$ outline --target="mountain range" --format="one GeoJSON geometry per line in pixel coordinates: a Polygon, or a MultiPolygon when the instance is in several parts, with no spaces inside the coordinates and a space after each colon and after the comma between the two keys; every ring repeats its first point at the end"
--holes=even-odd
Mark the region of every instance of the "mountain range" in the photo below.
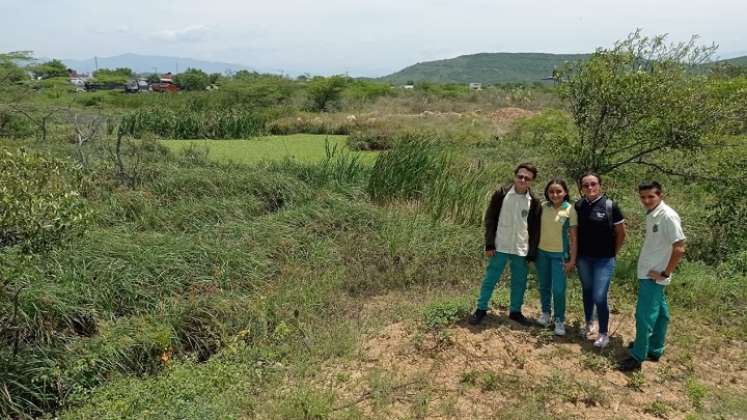
{"type": "MultiPolygon", "coordinates": [[[[209,73],[224,73],[235,72],[239,70],[247,70],[251,71],[255,69],[245,65],[217,62],[181,57],[157,56],[128,53],[116,56],[91,58],[82,60],[66,59],[61,60],[66,66],[79,72],[89,73],[97,69],[106,68],[111,69],[123,67],[127,67],[138,73],[163,73],[170,72],[175,73],[182,72],[189,68],[197,68],[209,73]]],[[[260,68],[255,70],[262,71],[260,68]]]]}
{"type": "MultiPolygon", "coordinates": [[[[587,59],[590,54],[511,53],[479,53],[438,60],[418,63],[377,79],[395,84],[405,84],[409,82],[460,83],[478,82],[483,84],[540,82],[552,76],[553,70],[567,62],[587,59]]],[[[142,55],[129,53],[116,56],[92,58],[84,60],[62,59],[65,65],[79,72],[89,73],[98,68],[109,68],[128,67],[138,73],[168,72],[177,73],[188,68],[197,68],[209,73],[228,73],[240,70],[256,71],[266,73],[275,73],[266,69],[254,68],[246,65],[217,62],[180,57],[142,55]]],[[[737,65],[747,65],[747,55],[741,56],[729,55],[734,58],[721,60],[737,65]]]]}

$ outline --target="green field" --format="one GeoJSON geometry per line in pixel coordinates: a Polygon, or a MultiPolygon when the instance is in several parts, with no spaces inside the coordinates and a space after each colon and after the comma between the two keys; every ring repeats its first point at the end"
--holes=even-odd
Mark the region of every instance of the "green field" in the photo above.
{"type": "MultiPolygon", "coordinates": [[[[327,145],[332,148],[348,151],[346,143],[347,136],[337,135],[321,135],[298,134],[285,136],[270,136],[244,140],[165,140],[161,142],[170,149],[175,152],[194,147],[200,150],[208,148],[208,159],[216,161],[250,164],[262,161],[275,161],[289,159],[310,163],[319,161],[325,157],[327,145]]],[[[351,152],[360,156],[364,162],[373,162],[377,152],[357,152],[351,152]]]]}

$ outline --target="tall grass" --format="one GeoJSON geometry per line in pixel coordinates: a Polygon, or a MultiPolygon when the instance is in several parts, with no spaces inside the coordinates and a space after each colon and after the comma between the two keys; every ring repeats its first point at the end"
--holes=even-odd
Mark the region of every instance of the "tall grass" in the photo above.
{"type": "Polygon", "coordinates": [[[210,110],[206,111],[176,110],[165,108],[147,108],[128,113],[123,116],[119,130],[124,133],[138,138],[149,132],[163,138],[188,139],[209,138],[214,139],[235,138],[233,139],[254,137],[264,133],[265,118],[257,113],[244,110],[210,110]]]}
{"type": "Polygon", "coordinates": [[[376,202],[388,202],[394,200],[417,200],[434,220],[448,221],[459,224],[480,225],[486,201],[495,184],[492,171],[482,167],[470,167],[447,152],[431,137],[422,137],[414,134],[400,139],[394,148],[379,155],[369,178],[368,193],[376,202]]]}

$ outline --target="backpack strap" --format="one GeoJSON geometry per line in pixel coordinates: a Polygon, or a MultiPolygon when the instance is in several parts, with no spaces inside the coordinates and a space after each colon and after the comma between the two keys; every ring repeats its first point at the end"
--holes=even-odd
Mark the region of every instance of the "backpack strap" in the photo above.
{"type": "Polygon", "coordinates": [[[611,199],[605,197],[605,210],[608,222],[610,228],[614,233],[614,224],[612,219],[613,207],[613,203],[611,199]]]}

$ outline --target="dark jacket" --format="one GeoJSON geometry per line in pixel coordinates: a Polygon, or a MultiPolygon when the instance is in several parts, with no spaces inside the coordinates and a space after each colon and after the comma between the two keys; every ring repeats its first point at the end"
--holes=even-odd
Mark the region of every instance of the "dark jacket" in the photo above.
{"type": "MultiPolygon", "coordinates": [[[[509,185],[501,188],[494,193],[491,199],[485,215],[485,251],[495,250],[495,242],[499,218],[504,197],[513,186],[509,185]]],[[[529,247],[527,258],[530,261],[535,259],[537,252],[540,236],[541,210],[541,202],[529,191],[529,193],[532,199],[530,205],[528,217],[528,225],[529,247]]]]}

